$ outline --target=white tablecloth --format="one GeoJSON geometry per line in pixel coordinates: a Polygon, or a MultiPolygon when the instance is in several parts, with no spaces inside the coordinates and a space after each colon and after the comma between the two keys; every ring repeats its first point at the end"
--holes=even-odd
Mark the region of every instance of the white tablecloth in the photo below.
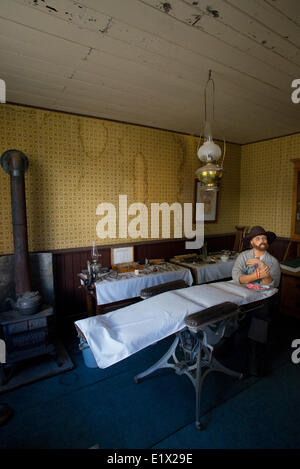
{"type": "Polygon", "coordinates": [[[116,279],[105,280],[97,281],[95,284],[96,290],[97,304],[100,305],[106,304],[130,298],[139,297],[142,289],[181,279],[187,282],[190,287],[193,282],[193,278],[189,269],[171,264],[166,262],[165,267],[156,266],[160,271],[145,274],[141,271],[137,276],[132,272],[124,274],[118,274],[116,279]]]}
{"type": "Polygon", "coordinates": [[[232,277],[232,269],[235,261],[227,261],[225,262],[219,261],[214,264],[206,264],[202,266],[197,267],[197,284],[200,284],[214,281],[226,278],[232,277]]]}
{"type": "Polygon", "coordinates": [[[183,289],[163,293],[135,304],[113,311],[104,315],[99,315],[74,322],[83,334],[96,360],[98,367],[105,368],[110,366],[146,347],[184,328],[184,319],[186,315],[197,312],[225,301],[230,301],[238,305],[242,305],[263,299],[276,293],[278,289],[271,289],[264,292],[252,290],[243,285],[239,285],[231,282],[219,282],[207,285],[199,285],[183,289]]]}
{"type": "Polygon", "coordinates": [[[211,264],[199,264],[189,263],[182,261],[173,261],[175,265],[179,265],[193,270],[195,274],[195,283],[199,285],[204,283],[213,282],[218,280],[232,277],[232,270],[235,260],[231,260],[224,262],[220,260],[215,263],[211,264]]]}

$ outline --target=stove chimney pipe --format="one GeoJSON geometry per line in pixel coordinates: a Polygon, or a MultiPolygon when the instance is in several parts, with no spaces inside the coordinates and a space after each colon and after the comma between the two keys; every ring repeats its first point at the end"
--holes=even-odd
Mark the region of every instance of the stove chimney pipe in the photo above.
{"type": "Polygon", "coordinates": [[[13,226],[14,253],[15,275],[15,288],[17,297],[32,290],[30,274],[28,244],[27,225],[25,187],[24,174],[28,167],[28,159],[20,150],[7,150],[1,157],[1,165],[5,172],[10,175],[11,189],[12,220],[13,226]]]}

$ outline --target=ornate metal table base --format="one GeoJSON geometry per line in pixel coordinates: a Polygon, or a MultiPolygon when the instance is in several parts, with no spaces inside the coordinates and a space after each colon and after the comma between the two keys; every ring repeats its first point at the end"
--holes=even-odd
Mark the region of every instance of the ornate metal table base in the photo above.
{"type": "Polygon", "coordinates": [[[195,425],[201,431],[204,427],[200,420],[200,405],[203,382],[207,375],[213,371],[219,371],[235,378],[242,379],[244,374],[229,369],[220,363],[213,355],[214,350],[216,345],[223,339],[230,336],[238,327],[237,322],[237,317],[240,312],[235,309],[228,317],[220,317],[218,321],[214,320],[214,323],[198,326],[195,328],[188,327],[177,333],[174,341],[168,351],[153,365],[145,371],[135,376],[136,383],[138,383],[145,377],[157,370],[163,368],[173,368],[178,375],[185,374],[191,381],[195,389],[196,397],[196,418],[195,425]]]}

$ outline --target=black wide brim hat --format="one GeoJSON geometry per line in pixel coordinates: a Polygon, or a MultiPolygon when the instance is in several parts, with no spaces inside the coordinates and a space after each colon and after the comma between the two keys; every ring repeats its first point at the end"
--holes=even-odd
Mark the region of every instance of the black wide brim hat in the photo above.
{"type": "Polygon", "coordinates": [[[266,231],[265,231],[263,227],[259,226],[254,226],[246,236],[245,235],[246,240],[250,243],[250,240],[257,236],[261,235],[265,235],[267,238],[269,246],[277,237],[275,233],[274,232],[266,231]]]}

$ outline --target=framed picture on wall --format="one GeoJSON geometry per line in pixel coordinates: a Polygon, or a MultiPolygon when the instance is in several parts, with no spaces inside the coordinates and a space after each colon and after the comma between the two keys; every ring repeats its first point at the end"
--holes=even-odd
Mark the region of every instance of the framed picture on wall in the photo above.
{"type": "Polygon", "coordinates": [[[204,203],[204,222],[217,222],[217,215],[218,195],[218,191],[207,191],[201,186],[200,181],[196,179],[195,182],[194,210],[194,223],[198,223],[196,222],[201,220],[199,220],[199,216],[196,209],[196,203],[204,203]]]}
{"type": "Polygon", "coordinates": [[[125,263],[130,263],[134,262],[134,248],[135,247],[131,246],[129,247],[111,248],[110,253],[111,251],[111,265],[115,265],[125,263]]]}

